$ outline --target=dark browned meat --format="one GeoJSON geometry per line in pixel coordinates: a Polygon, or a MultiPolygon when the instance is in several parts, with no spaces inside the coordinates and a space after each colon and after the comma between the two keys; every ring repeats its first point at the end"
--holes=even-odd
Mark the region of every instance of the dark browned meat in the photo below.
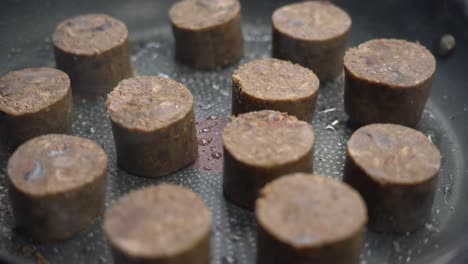
{"type": "Polygon", "coordinates": [[[284,176],[268,184],[261,190],[260,195],[256,202],[256,213],[258,235],[257,246],[257,264],[302,264],[306,263],[323,264],[359,264],[359,257],[363,246],[367,216],[364,202],[358,193],[347,185],[332,179],[311,174],[297,173],[284,176]]]}
{"type": "Polygon", "coordinates": [[[110,94],[106,103],[112,126],[113,134],[116,147],[118,165],[125,170],[136,175],[148,177],[155,177],[165,175],[192,163],[197,158],[197,143],[193,107],[193,98],[189,90],[181,84],[170,79],[151,76],[140,76],[121,81],[110,94]]]}
{"type": "Polygon", "coordinates": [[[298,3],[292,4],[281,7],[274,12],[272,17],[273,27],[273,40],[272,53],[273,57],[291,61],[313,70],[321,81],[326,81],[334,79],[342,72],[343,57],[346,45],[347,38],[351,25],[351,20],[347,13],[338,7],[326,1],[306,1],[298,3]]]}
{"type": "Polygon", "coordinates": [[[240,115],[227,124],[222,134],[224,151],[224,177],[223,188],[225,196],[229,201],[253,211],[255,200],[258,196],[259,190],[267,183],[284,174],[296,172],[312,172],[313,166],[313,155],[314,133],[312,126],[304,121],[300,121],[295,117],[275,111],[265,110],[257,112],[252,112],[240,115]]]}
{"type": "Polygon", "coordinates": [[[106,172],[108,160],[107,156],[100,146],[87,139],[71,136],[55,134],[50,134],[32,139],[19,147],[11,157],[8,164],[9,191],[17,228],[35,240],[44,242],[67,239],[88,226],[103,213],[106,188],[106,172]]]}
{"type": "Polygon", "coordinates": [[[269,109],[287,113],[296,117],[301,120],[311,123],[315,108],[319,85],[319,81],[315,74],[310,70],[293,63],[276,59],[262,59],[255,60],[239,67],[234,73],[232,79],[233,83],[232,108],[232,114],[235,115],[248,112],[269,109]]]}
{"type": "Polygon", "coordinates": [[[166,184],[162,184],[133,191],[118,199],[106,213],[104,224],[104,231],[113,252],[115,263],[188,264],[208,264],[210,255],[210,241],[211,215],[209,210],[202,200],[196,194],[189,190],[178,186],[166,184]]]}
{"type": "Polygon", "coordinates": [[[441,155],[437,148],[420,132],[403,126],[387,124],[373,124],[358,129],[348,141],[344,180],[358,190],[366,201],[369,211],[369,228],[376,231],[389,232],[405,232],[415,230],[426,222],[430,214],[436,188],[437,178],[441,163],[441,155]]]}
{"type": "Polygon", "coordinates": [[[180,62],[195,68],[208,70],[229,65],[238,61],[243,56],[243,37],[241,27],[241,22],[240,3],[236,0],[183,0],[174,4],[169,11],[169,15],[175,39],[176,47],[176,59],[180,62]]]}
{"type": "Polygon", "coordinates": [[[32,138],[41,135],[51,133],[70,133],[72,126],[72,97],[69,77],[63,72],[55,69],[47,68],[31,68],[17,71],[13,71],[0,78],[0,122],[5,134],[5,140],[7,144],[14,148],[32,138]]]}
{"type": "Polygon", "coordinates": [[[126,25],[118,20],[109,16],[101,14],[89,14],[75,17],[61,22],[57,27],[53,35],[53,41],[55,54],[55,58],[57,67],[67,73],[70,77],[72,85],[74,91],[86,96],[101,96],[106,94],[116,86],[119,81],[132,75],[132,69],[130,63],[128,48],[128,33],[126,25]]]}
{"type": "Polygon", "coordinates": [[[414,127],[420,119],[429,94],[436,65],[435,59],[429,51],[419,44],[395,39],[376,39],[364,43],[347,51],[344,59],[345,73],[345,93],[344,98],[345,110],[349,116],[350,121],[358,125],[364,125],[372,123],[391,123],[414,127]]]}

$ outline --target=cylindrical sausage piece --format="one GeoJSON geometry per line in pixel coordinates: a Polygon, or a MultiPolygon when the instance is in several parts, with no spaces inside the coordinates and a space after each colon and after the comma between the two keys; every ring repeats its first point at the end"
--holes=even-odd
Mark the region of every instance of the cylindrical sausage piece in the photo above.
{"type": "Polygon", "coordinates": [[[422,133],[404,126],[388,124],[372,124],[358,129],[351,137],[347,145],[347,155],[345,169],[344,180],[358,190],[366,201],[369,212],[369,228],[376,231],[387,232],[407,232],[415,230],[426,222],[430,214],[436,189],[437,179],[441,163],[441,156],[439,151],[422,133]]]}
{"type": "Polygon", "coordinates": [[[15,148],[26,141],[37,136],[50,133],[70,133],[72,129],[72,97],[70,85],[70,80],[64,72],[55,69],[47,68],[30,68],[17,71],[13,71],[0,78],[0,122],[6,134],[5,139],[10,146],[15,148]]]}
{"type": "Polygon", "coordinates": [[[233,84],[232,97],[232,114],[237,115],[243,113],[268,109],[287,113],[296,117],[300,120],[311,123],[315,108],[319,85],[319,81],[315,74],[310,70],[293,63],[276,59],[259,59],[248,63],[239,67],[234,73],[232,79],[233,84]]]}
{"type": "Polygon", "coordinates": [[[436,65],[435,59],[429,51],[419,44],[395,39],[376,39],[364,43],[347,51],[344,59],[345,73],[345,90],[344,97],[345,109],[351,121],[357,125],[364,125],[372,123],[391,123],[414,127],[419,121],[429,94],[436,65]]]}
{"type": "Polygon", "coordinates": [[[73,90],[81,95],[90,96],[100,96],[105,95],[115,87],[120,80],[130,77],[132,73],[130,62],[128,47],[128,33],[127,28],[123,22],[104,14],[89,14],[71,18],[60,23],[57,27],[53,35],[53,41],[55,54],[56,66],[65,72],[70,76],[73,90]]]}
{"type": "Polygon", "coordinates": [[[346,184],[330,178],[302,173],[297,173],[284,176],[268,184],[261,190],[260,195],[256,202],[257,238],[257,264],[301,264],[305,263],[324,264],[358,264],[364,240],[367,217],[365,204],[360,195],[346,184]]]}
{"type": "Polygon", "coordinates": [[[351,25],[351,19],[345,11],[327,1],[305,1],[300,3],[296,3],[284,6],[278,9],[274,12],[272,17],[273,27],[273,38],[272,53],[273,57],[291,61],[313,70],[321,81],[327,81],[336,78],[342,71],[343,57],[346,45],[347,38],[351,25]]]}
{"type": "Polygon", "coordinates": [[[8,164],[9,192],[16,224],[19,230],[28,235],[35,240],[45,242],[67,239],[88,226],[102,214],[104,207],[106,184],[106,173],[108,158],[102,148],[95,143],[87,139],[72,136],[56,134],[49,134],[32,139],[19,147],[11,157],[8,164]]]}
{"type": "Polygon", "coordinates": [[[104,224],[104,232],[111,246],[116,263],[188,264],[208,264],[210,255],[210,243],[211,215],[209,210],[202,200],[196,194],[189,190],[178,186],[166,184],[162,184],[133,191],[118,199],[106,213],[104,224]]]}
{"type": "Polygon", "coordinates": [[[169,15],[175,39],[176,49],[176,59],[180,62],[195,68],[208,70],[229,65],[238,61],[243,56],[243,37],[241,27],[241,22],[240,3],[236,0],[183,0],[174,4],[169,11],[169,15]]]}
{"type": "Polygon", "coordinates": [[[155,177],[168,174],[193,162],[197,156],[197,143],[193,107],[193,98],[189,90],[181,84],[171,79],[151,76],[140,76],[121,81],[109,95],[106,103],[112,126],[113,134],[116,147],[118,165],[125,170],[136,175],[148,177],[155,177]]]}
{"type": "Polygon", "coordinates": [[[222,136],[224,152],[224,177],[223,188],[225,197],[232,202],[247,209],[252,210],[259,191],[265,184],[287,173],[300,172],[312,172],[313,166],[313,155],[314,133],[312,126],[307,123],[287,114],[269,110],[242,114],[232,119],[223,130],[222,136]]]}

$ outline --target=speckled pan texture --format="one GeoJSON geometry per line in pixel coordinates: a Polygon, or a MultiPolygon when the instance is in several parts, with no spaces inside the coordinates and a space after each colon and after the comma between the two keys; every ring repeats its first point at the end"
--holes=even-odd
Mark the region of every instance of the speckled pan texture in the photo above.
{"type": "MultiPolygon", "coordinates": [[[[57,23],[67,18],[86,13],[106,13],[125,22],[128,26],[132,65],[140,74],[169,77],[185,85],[193,95],[201,159],[195,165],[156,180],[133,176],[117,168],[114,144],[103,98],[96,101],[74,97],[74,134],[94,140],[103,147],[109,158],[106,206],[108,209],[114,200],[133,189],[164,182],[188,187],[201,197],[212,212],[211,264],[255,264],[256,247],[255,220],[254,214],[227,202],[223,197],[219,132],[216,122],[224,124],[231,110],[231,98],[232,74],[239,64],[218,71],[196,71],[176,63],[174,57],[174,41],[166,13],[173,1],[116,1],[111,4],[106,1],[23,1],[7,1],[8,12],[0,5],[0,33],[5,36],[0,43],[0,74],[27,67],[54,67],[53,51],[51,47],[51,35],[57,23]]],[[[468,118],[468,106],[464,103],[454,104],[459,99],[450,92],[457,87],[459,94],[467,86],[462,67],[453,66],[467,58],[460,47],[449,60],[439,62],[431,96],[417,128],[439,147],[443,158],[436,198],[431,218],[423,228],[411,234],[395,235],[384,235],[368,232],[361,263],[445,263],[438,259],[452,249],[455,241],[466,228],[464,224],[468,219],[463,203],[466,172],[464,168],[463,144],[467,144],[460,123],[468,118]]],[[[6,158],[5,154],[0,163],[0,254],[6,253],[26,259],[54,263],[112,263],[111,252],[104,238],[101,219],[91,227],[74,238],[57,244],[39,245],[16,233],[7,191],[5,170],[6,158]]],[[[336,4],[348,11],[353,19],[353,25],[348,46],[355,46],[369,39],[380,37],[403,38],[429,45],[434,36],[426,36],[422,32],[444,32],[442,27],[422,14],[409,15],[409,11],[404,11],[399,20],[388,16],[410,5],[403,1],[397,1],[400,5],[392,5],[393,1],[364,1],[369,5],[362,9],[355,7],[358,1],[336,0],[336,4]]],[[[343,173],[346,147],[346,143],[353,131],[346,123],[347,118],[343,109],[343,74],[336,81],[321,84],[313,125],[315,133],[314,160],[314,173],[340,179],[343,173]]],[[[290,2],[274,0],[257,1],[241,1],[245,42],[245,55],[239,63],[244,64],[254,59],[271,57],[271,14],[276,8],[290,2]]]]}

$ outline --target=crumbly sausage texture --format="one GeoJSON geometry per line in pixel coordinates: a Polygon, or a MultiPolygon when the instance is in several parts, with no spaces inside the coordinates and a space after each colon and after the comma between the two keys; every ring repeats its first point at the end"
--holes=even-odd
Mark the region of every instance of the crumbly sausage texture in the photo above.
{"type": "Polygon", "coordinates": [[[358,193],[347,185],[335,180],[310,174],[297,173],[284,176],[268,184],[261,190],[260,195],[256,202],[256,217],[258,225],[258,263],[359,263],[359,257],[363,242],[367,217],[366,206],[358,193]]]}
{"type": "Polygon", "coordinates": [[[45,241],[62,240],[70,237],[92,223],[96,218],[100,216],[104,208],[106,181],[106,173],[108,158],[104,151],[95,143],[87,139],[71,136],[55,134],[51,134],[35,138],[20,146],[11,157],[8,164],[9,188],[16,224],[20,230],[31,236],[34,240],[45,241]]]}
{"type": "Polygon", "coordinates": [[[318,93],[319,81],[315,74],[310,70],[299,65],[286,61],[275,59],[258,59],[250,62],[239,67],[234,73],[232,78],[233,84],[233,92],[232,111],[234,115],[242,113],[267,109],[281,111],[297,117],[299,119],[308,122],[312,121],[313,114],[318,93]]]}
{"type": "Polygon", "coordinates": [[[97,55],[123,44],[127,41],[128,35],[128,31],[126,25],[121,21],[107,15],[101,14],[91,14],[74,17],[59,23],[53,35],[53,42],[56,47],[59,48],[65,52],[77,55],[97,55]]]}
{"type": "Polygon", "coordinates": [[[369,209],[369,227],[375,231],[392,232],[405,232],[413,230],[424,224],[430,214],[436,188],[437,178],[441,164],[441,155],[439,151],[427,138],[424,134],[407,127],[388,124],[373,124],[358,129],[352,136],[348,143],[344,180],[357,189],[365,199],[369,209]]]}
{"type": "Polygon", "coordinates": [[[209,210],[202,200],[196,194],[189,190],[181,187],[167,184],[162,184],[133,191],[118,199],[108,211],[105,216],[104,225],[105,234],[113,250],[116,263],[168,263],[181,264],[185,263],[204,264],[209,263],[209,244],[211,224],[211,215],[209,210]]]}
{"type": "Polygon", "coordinates": [[[280,112],[268,110],[242,114],[232,120],[225,128],[222,135],[224,151],[224,181],[223,186],[225,195],[230,201],[252,210],[259,190],[268,182],[286,173],[299,172],[311,172],[313,166],[312,162],[314,138],[314,133],[311,125],[296,118],[280,112]]]}
{"type": "Polygon", "coordinates": [[[355,76],[359,78],[368,80],[370,82],[381,83],[398,88],[403,88],[415,86],[422,83],[432,76],[435,70],[436,64],[434,57],[426,48],[419,44],[397,39],[375,39],[361,44],[356,48],[349,49],[346,53],[344,63],[346,68],[355,76]]]}

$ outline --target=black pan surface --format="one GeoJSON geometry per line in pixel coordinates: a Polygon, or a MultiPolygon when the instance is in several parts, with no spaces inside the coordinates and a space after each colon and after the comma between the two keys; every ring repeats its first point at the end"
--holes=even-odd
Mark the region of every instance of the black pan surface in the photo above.
{"type": "MultiPolygon", "coordinates": [[[[468,32],[465,18],[468,11],[462,0],[412,0],[344,0],[335,2],[349,12],[353,20],[349,47],[373,38],[401,38],[419,42],[432,49],[435,41],[444,33],[454,34],[458,47],[450,57],[439,59],[432,92],[418,129],[430,137],[440,149],[444,157],[432,217],[423,228],[411,234],[398,235],[385,235],[368,232],[361,263],[468,263],[464,250],[468,235],[468,187],[466,163],[468,151],[468,84],[468,32]]],[[[173,1],[153,0],[127,1],[123,0],[103,1],[81,0],[66,1],[54,0],[39,1],[3,0],[0,5],[0,75],[15,69],[43,66],[54,67],[50,38],[56,24],[62,20],[83,13],[107,13],[124,21],[129,26],[132,63],[139,74],[168,76],[188,86],[194,96],[197,119],[202,120],[212,116],[223,118],[230,114],[231,90],[231,74],[237,65],[214,72],[197,72],[174,62],[173,39],[166,12],[173,1]]],[[[186,186],[201,195],[213,212],[212,263],[255,263],[255,222],[252,214],[226,202],[222,194],[222,174],[190,167],[160,179],[147,179],[129,175],[116,167],[112,135],[103,104],[104,99],[90,100],[74,97],[74,134],[93,139],[104,147],[110,158],[108,174],[107,207],[118,197],[135,188],[161,182],[169,182],[186,186]]],[[[26,263],[33,261],[41,263],[110,263],[113,259],[102,235],[101,220],[71,240],[55,244],[39,245],[16,233],[6,188],[5,169],[8,154],[4,153],[1,160],[0,183],[0,261],[26,263]]],[[[316,173],[336,178],[342,177],[346,141],[353,131],[346,125],[346,116],[343,111],[343,76],[335,81],[321,85],[317,112],[313,122],[317,137],[314,162],[316,173]],[[333,128],[327,126],[337,120],[333,128]]],[[[241,64],[256,58],[271,56],[271,15],[274,9],[289,2],[276,0],[242,1],[243,29],[246,42],[246,52],[241,64]]]]}

